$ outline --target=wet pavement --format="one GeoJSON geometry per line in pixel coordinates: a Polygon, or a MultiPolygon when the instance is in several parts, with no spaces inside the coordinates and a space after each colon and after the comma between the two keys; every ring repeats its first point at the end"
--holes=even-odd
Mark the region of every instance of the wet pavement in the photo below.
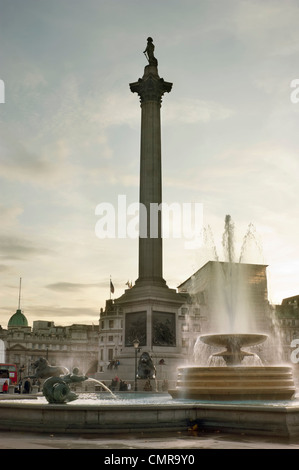
{"type": "Polygon", "coordinates": [[[202,449],[237,449],[241,450],[256,449],[280,449],[284,450],[299,449],[299,437],[294,439],[258,436],[252,436],[244,434],[235,435],[214,432],[212,433],[203,433],[191,431],[190,432],[154,433],[139,433],[111,435],[89,435],[71,434],[69,435],[61,434],[10,432],[0,432],[0,449],[68,449],[95,449],[104,451],[113,449],[123,451],[135,450],[137,451],[146,450],[161,452],[172,449],[178,452],[178,450],[188,450],[196,452],[202,449]]]}

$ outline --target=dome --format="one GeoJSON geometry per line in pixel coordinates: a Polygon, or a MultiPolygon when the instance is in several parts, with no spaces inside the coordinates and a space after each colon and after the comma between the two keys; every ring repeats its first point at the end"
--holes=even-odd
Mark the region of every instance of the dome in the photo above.
{"type": "Polygon", "coordinates": [[[27,319],[20,309],[17,309],[16,313],[13,315],[11,317],[8,323],[8,327],[17,327],[28,326],[28,322],[27,319]]]}

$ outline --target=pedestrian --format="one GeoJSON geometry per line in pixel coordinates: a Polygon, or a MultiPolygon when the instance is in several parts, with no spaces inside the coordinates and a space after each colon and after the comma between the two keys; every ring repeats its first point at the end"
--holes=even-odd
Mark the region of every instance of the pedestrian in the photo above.
{"type": "Polygon", "coordinates": [[[144,391],[152,391],[152,387],[150,382],[150,378],[149,380],[148,378],[144,386],[144,391]]]}
{"type": "Polygon", "coordinates": [[[24,385],[24,389],[23,393],[29,394],[31,389],[31,385],[30,380],[28,377],[25,381],[24,385]]]}
{"type": "Polygon", "coordinates": [[[120,380],[119,389],[119,391],[127,391],[127,382],[126,382],[122,380],[120,380]]]}
{"type": "Polygon", "coordinates": [[[117,386],[117,380],[116,382],[113,378],[111,381],[110,387],[109,387],[111,391],[115,391],[117,386]]]}
{"type": "Polygon", "coordinates": [[[3,385],[2,390],[3,393],[8,393],[8,381],[6,380],[3,385]]]}

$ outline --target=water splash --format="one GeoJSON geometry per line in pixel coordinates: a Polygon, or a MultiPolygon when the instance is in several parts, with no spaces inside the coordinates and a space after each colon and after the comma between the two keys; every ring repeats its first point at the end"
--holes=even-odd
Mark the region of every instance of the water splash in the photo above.
{"type": "Polygon", "coordinates": [[[93,378],[89,378],[88,377],[87,382],[91,381],[96,383],[103,387],[106,391],[110,393],[113,398],[116,398],[116,395],[114,394],[113,393],[105,384],[98,380],[93,378]]]}
{"type": "Polygon", "coordinates": [[[219,259],[216,246],[213,235],[212,230],[210,226],[206,227],[208,228],[204,228],[203,233],[203,237],[204,245],[206,253],[207,254],[209,259],[216,261],[219,261],[219,259]]]}
{"type": "Polygon", "coordinates": [[[223,250],[224,252],[225,261],[229,263],[234,263],[235,261],[235,253],[234,246],[235,248],[234,235],[234,224],[232,220],[230,215],[226,215],[225,220],[225,224],[224,231],[222,239],[223,250]]]}
{"type": "Polygon", "coordinates": [[[249,262],[255,258],[262,261],[264,264],[263,254],[261,244],[254,225],[251,222],[248,227],[247,231],[243,239],[243,243],[240,252],[239,263],[244,263],[249,262]]]}
{"type": "MultiPolygon", "coordinates": [[[[265,296],[267,292],[267,284],[265,278],[262,247],[254,225],[250,223],[245,234],[241,240],[240,256],[236,256],[235,225],[230,215],[225,215],[224,230],[222,237],[222,247],[223,253],[221,259],[218,253],[212,231],[209,225],[204,231],[204,241],[206,253],[209,257],[209,261],[215,261],[211,263],[209,275],[212,284],[208,291],[209,300],[206,315],[209,319],[203,332],[212,333],[252,333],[261,332],[260,325],[269,313],[270,308],[265,296]],[[257,310],[257,302],[261,303],[257,310]],[[260,269],[255,266],[261,265],[260,269]]],[[[206,365],[212,352],[210,352],[197,341],[194,347],[194,358],[197,363],[200,357],[200,363],[206,365]]],[[[263,326],[263,332],[270,332],[263,326]]],[[[195,283],[192,289],[196,292],[195,283]]]]}
{"type": "MultiPolygon", "coordinates": [[[[248,257],[249,248],[253,246],[259,247],[259,250],[255,250],[259,257],[259,263],[261,256],[261,251],[260,247],[253,224],[249,224],[247,231],[243,239],[239,260],[237,262],[235,235],[235,225],[230,215],[225,215],[224,232],[222,238],[222,243],[224,262],[216,263],[214,267],[215,291],[215,296],[218,300],[213,307],[219,311],[215,314],[219,321],[217,330],[220,332],[227,332],[236,333],[254,331],[256,327],[253,320],[252,311],[253,307],[248,280],[248,268],[244,263],[246,256],[248,257]]],[[[219,260],[218,254],[215,259],[219,260]]]]}

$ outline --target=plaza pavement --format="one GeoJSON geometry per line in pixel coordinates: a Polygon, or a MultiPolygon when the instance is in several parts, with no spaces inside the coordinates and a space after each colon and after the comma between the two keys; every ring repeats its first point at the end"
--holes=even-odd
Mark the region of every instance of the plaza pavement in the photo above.
{"type": "Polygon", "coordinates": [[[54,434],[45,433],[45,434],[14,432],[0,432],[0,449],[71,449],[95,449],[110,450],[114,449],[123,450],[140,450],[144,449],[162,451],[168,449],[172,449],[176,451],[183,450],[197,451],[201,449],[237,449],[241,450],[256,449],[281,449],[286,450],[299,449],[299,438],[293,439],[255,436],[218,433],[182,432],[165,433],[161,432],[157,433],[142,433],[119,435],[76,435],[72,434],[68,435],[54,434]]]}

